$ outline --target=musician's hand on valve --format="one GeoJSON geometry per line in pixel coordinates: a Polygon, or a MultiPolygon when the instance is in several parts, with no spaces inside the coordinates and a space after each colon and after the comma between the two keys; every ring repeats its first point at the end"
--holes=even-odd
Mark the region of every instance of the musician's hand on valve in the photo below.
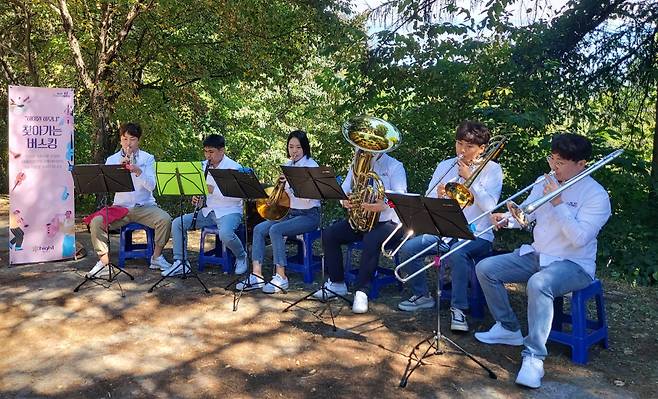
{"type": "Polygon", "coordinates": [[[279,178],[277,179],[281,182],[285,182],[286,180],[286,178],[284,174],[280,174],[279,178]]]}
{"type": "Polygon", "coordinates": [[[501,228],[507,227],[509,222],[509,215],[506,213],[494,213],[490,215],[490,219],[493,225],[495,230],[499,230],[501,228]]]}
{"type": "Polygon", "coordinates": [[[351,194],[347,194],[348,198],[347,200],[342,200],[340,201],[342,206],[347,209],[351,209],[353,206],[351,202],[352,195],[351,194]]]}
{"type": "Polygon", "coordinates": [[[379,200],[373,203],[366,203],[362,204],[362,208],[366,211],[371,212],[381,212],[385,210],[388,206],[383,200],[379,200]]]}
{"type": "MultiPolygon", "coordinates": [[[[560,187],[559,183],[555,181],[555,179],[545,174],[544,186],[543,195],[545,196],[556,190],[560,187]]],[[[558,195],[550,201],[553,206],[556,206],[562,203],[561,195],[562,194],[558,195]]]]}

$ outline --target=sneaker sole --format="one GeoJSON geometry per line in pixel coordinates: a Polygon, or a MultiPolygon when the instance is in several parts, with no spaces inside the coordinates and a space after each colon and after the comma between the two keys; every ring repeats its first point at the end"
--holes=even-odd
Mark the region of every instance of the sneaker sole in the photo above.
{"type": "Polygon", "coordinates": [[[398,304],[398,308],[399,310],[411,312],[419,310],[431,309],[435,307],[436,306],[435,302],[434,304],[428,304],[413,306],[405,306],[407,305],[398,304]]]}
{"type": "Polygon", "coordinates": [[[253,285],[246,287],[242,288],[242,289],[236,286],[235,289],[238,291],[242,290],[243,291],[247,291],[260,290],[258,289],[262,290],[263,286],[253,285]]]}
{"type": "Polygon", "coordinates": [[[513,340],[514,339],[504,340],[499,339],[497,340],[489,339],[480,337],[476,334],[473,336],[479,341],[483,343],[490,344],[500,344],[514,346],[523,346],[523,339],[513,340]]]}
{"type": "Polygon", "coordinates": [[[451,331],[468,332],[469,330],[469,329],[468,325],[452,325],[451,323],[451,328],[450,326],[451,331]]]}
{"type": "Polygon", "coordinates": [[[537,389],[541,387],[541,382],[537,383],[539,384],[534,384],[528,381],[523,381],[523,379],[521,379],[517,378],[515,381],[516,384],[522,386],[533,389],[537,389]]]}

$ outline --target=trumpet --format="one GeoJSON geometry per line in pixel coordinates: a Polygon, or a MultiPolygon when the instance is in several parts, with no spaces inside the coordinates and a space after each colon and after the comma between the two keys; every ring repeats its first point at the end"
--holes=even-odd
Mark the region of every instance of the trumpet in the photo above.
{"type": "MultiPolygon", "coordinates": [[[[485,216],[489,215],[496,209],[504,204],[506,205],[509,211],[510,215],[504,220],[492,225],[475,236],[476,238],[493,229],[504,221],[514,219],[518,222],[520,226],[525,227],[529,225],[529,215],[546,203],[550,201],[575,184],[584,178],[608,163],[623,153],[623,149],[618,149],[609,154],[593,164],[562,184],[559,188],[524,206],[519,206],[513,200],[520,195],[546,179],[546,176],[539,179],[495,206],[492,210],[483,213],[474,219],[469,224],[474,222],[485,216]]],[[[434,265],[435,261],[430,262],[422,268],[408,276],[404,277],[400,276],[400,270],[410,262],[434,248],[439,243],[435,243],[427,247],[402,263],[394,269],[394,273],[397,279],[402,282],[407,282],[434,265]]],[[[439,262],[462,248],[470,242],[470,240],[464,240],[444,254],[439,257],[439,262]]],[[[555,173],[549,173],[547,176],[551,177],[555,173]]]]}

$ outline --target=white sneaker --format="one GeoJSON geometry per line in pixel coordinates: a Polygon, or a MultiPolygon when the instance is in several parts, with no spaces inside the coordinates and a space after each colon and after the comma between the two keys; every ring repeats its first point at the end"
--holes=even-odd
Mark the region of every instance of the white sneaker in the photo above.
{"type": "Polygon", "coordinates": [[[354,295],[352,310],[353,313],[358,314],[366,313],[368,310],[368,298],[366,293],[362,291],[356,291],[354,295]]]}
{"type": "Polygon", "coordinates": [[[313,298],[324,301],[332,299],[336,297],[336,294],[343,296],[347,295],[347,285],[343,282],[335,283],[328,279],[323,286],[327,289],[333,291],[331,292],[320,289],[313,294],[313,298]]]}
{"type": "Polygon", "coordinates": [[[171,267],[164,270],[161,273],[162,276],[171,277],[171,276],[182,275],[184,269],[186,274],[191,273],[191,269],[189,261],[185,261],[185,270],[182,266],[182,260],[175,260],[173,265],[171,267]]]}
{"type": "Polygon", "coordinates": [[[407,300],[403,301],[398,304],[398,309],[405,311],[414,311],[424,309],[429,309],[435,307],[436,303],[433,297],[429,294],[421,296],[415,294],[407,300]]]}
{"type": "Polygon", "coordinates": [[[172,267],[172,264],[171,264],[165,259],[163,255],[158,256],[160,257],[155,258],[151,258],[151,262],[149,268],[154,270],[158,270],[164,271],[172,267]]]}
{"type": "Polygon", "coordinates": [[[270,282],[265,285],[262,289],[263,292],[267,294],[272,294],[280,292],[283,290],[287,290],[289,285],[287,278],[282,278],[279,274],[275,274],[270,282]]]}
{"type": "Polygon", "coordinates": [[[523,345],[523,337],[520,330],[514,331],[510,331],[504,328],[500,322],[496,322],[492,328],[488,331],[475,333],[474,336],[478,341],[489,344],[503,344],[517,346],[523,345]]]}
{"type": "Polygon", "coordinates": [[[244,274],[247,270],[247,259],[246,255],[240,258],[236,258],[235,267],[235,271],[234,269],[235,274],[239,275],[240,274],[244,274]]]}
{"type": "Polygon", "coordinates": [[[450,307],[451,315],[451,331],[461,331],[465,332],[469,331],[469,327],[465,316],[462,310],[456,308],[450,307]]]}
{"type": "Polygon", "coordinates": [[[541,385],[541,380],[544,375],[543,362],[542,360],[531,356],[527,356],[523,358],[522,365],[516,379],[516,384],[522,385],[531,388],[539,388],[541,385]]]}
{"type": "Polygon", "coordinates": [[[262,289],[265,284],[265,280],[260,276],[256,275],[252,273],[242,281],[238,282],[235,287],[236,290],[248,291],[258,289],[262,289]]]}
{"type": "Polygon", "coordinates": [[[89,278],[98,278],[109,275],[109,268],[103,263],[99,260],[91,270],[87,273],[86,277],[89,278]]]}

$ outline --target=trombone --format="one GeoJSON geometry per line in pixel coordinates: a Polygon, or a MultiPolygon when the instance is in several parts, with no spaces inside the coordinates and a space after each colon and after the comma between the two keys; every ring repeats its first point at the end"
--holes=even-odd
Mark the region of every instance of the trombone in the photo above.
{"type": "MultiPolygon", "coordinates": [[[[478,167],[472,172],[470,177],[463,183],[459,183],[452,181],[448,182],[445,187],[447,197],[454,199],[462,209],[474,203],[474,196],[470,191],[470,187],[489,161],[498,157],[502,151],[508,139],[505,135],[498,135],[491,138],[488,145],[479,157],[472,163],[478,167]]],[[[395,255],[408,239],[412,237],[414,233],[410,230],[405,235],[398,246],[392,251],[387,251],[385,248],[389,242],[402,227],[402,223],[399,223],[394,230],[384,241],[381,246],[381,250],[384,256],[391,258],[395,255]]],[[[463,157],[460,153],[454,162],[441,178],[426,192],[425,196],[430,195],[441,182],[448,172],[454,168],[463,157]]],[[[481,216],[468,223],[472,223],[480,219],[482,215],[481,216]]],[[[499,203],[494,209],[501,205],[499,203]]]]}
{"type": "MultiPolygon", "coordinates": [[[[505,220],[515,219],[521,227],[527,227],[529,223],[529,216],[541,206],[550,201],[575,184],[584,178],[608,163],[623,153],[623,149],[618,149],[588,167],[575,176],[565,182],[556,190],[524,206],[517,205],[513,200],[547,178],[553,178],[554,172],[549,173],[498,204],[491,210],[483,213],[468,223],[470,224],[490,214],[496,209],[504,204],[506,204],[510,214],[505,220]]],[[[399,271],[410,262],[434,248],[439,242],[432,244],[399,265],[394,269],[394,273],[397,279],[403,283],[407,282],[431,267],[435,265],[435,261],[430,262],[422,268],[412,274],[405,277],[400,276],[399,271]]],[[[461,243],[439,257],[439,262],[458,250],[462,248],[470,242],[470,240],[463,240],[461,243]]],[[[499,221],[476,235],[476,238],[495,228],[495,227],[503,221],[499,221]]],[[[396,250],[402,246],[400,245],[396,250]]]]}

